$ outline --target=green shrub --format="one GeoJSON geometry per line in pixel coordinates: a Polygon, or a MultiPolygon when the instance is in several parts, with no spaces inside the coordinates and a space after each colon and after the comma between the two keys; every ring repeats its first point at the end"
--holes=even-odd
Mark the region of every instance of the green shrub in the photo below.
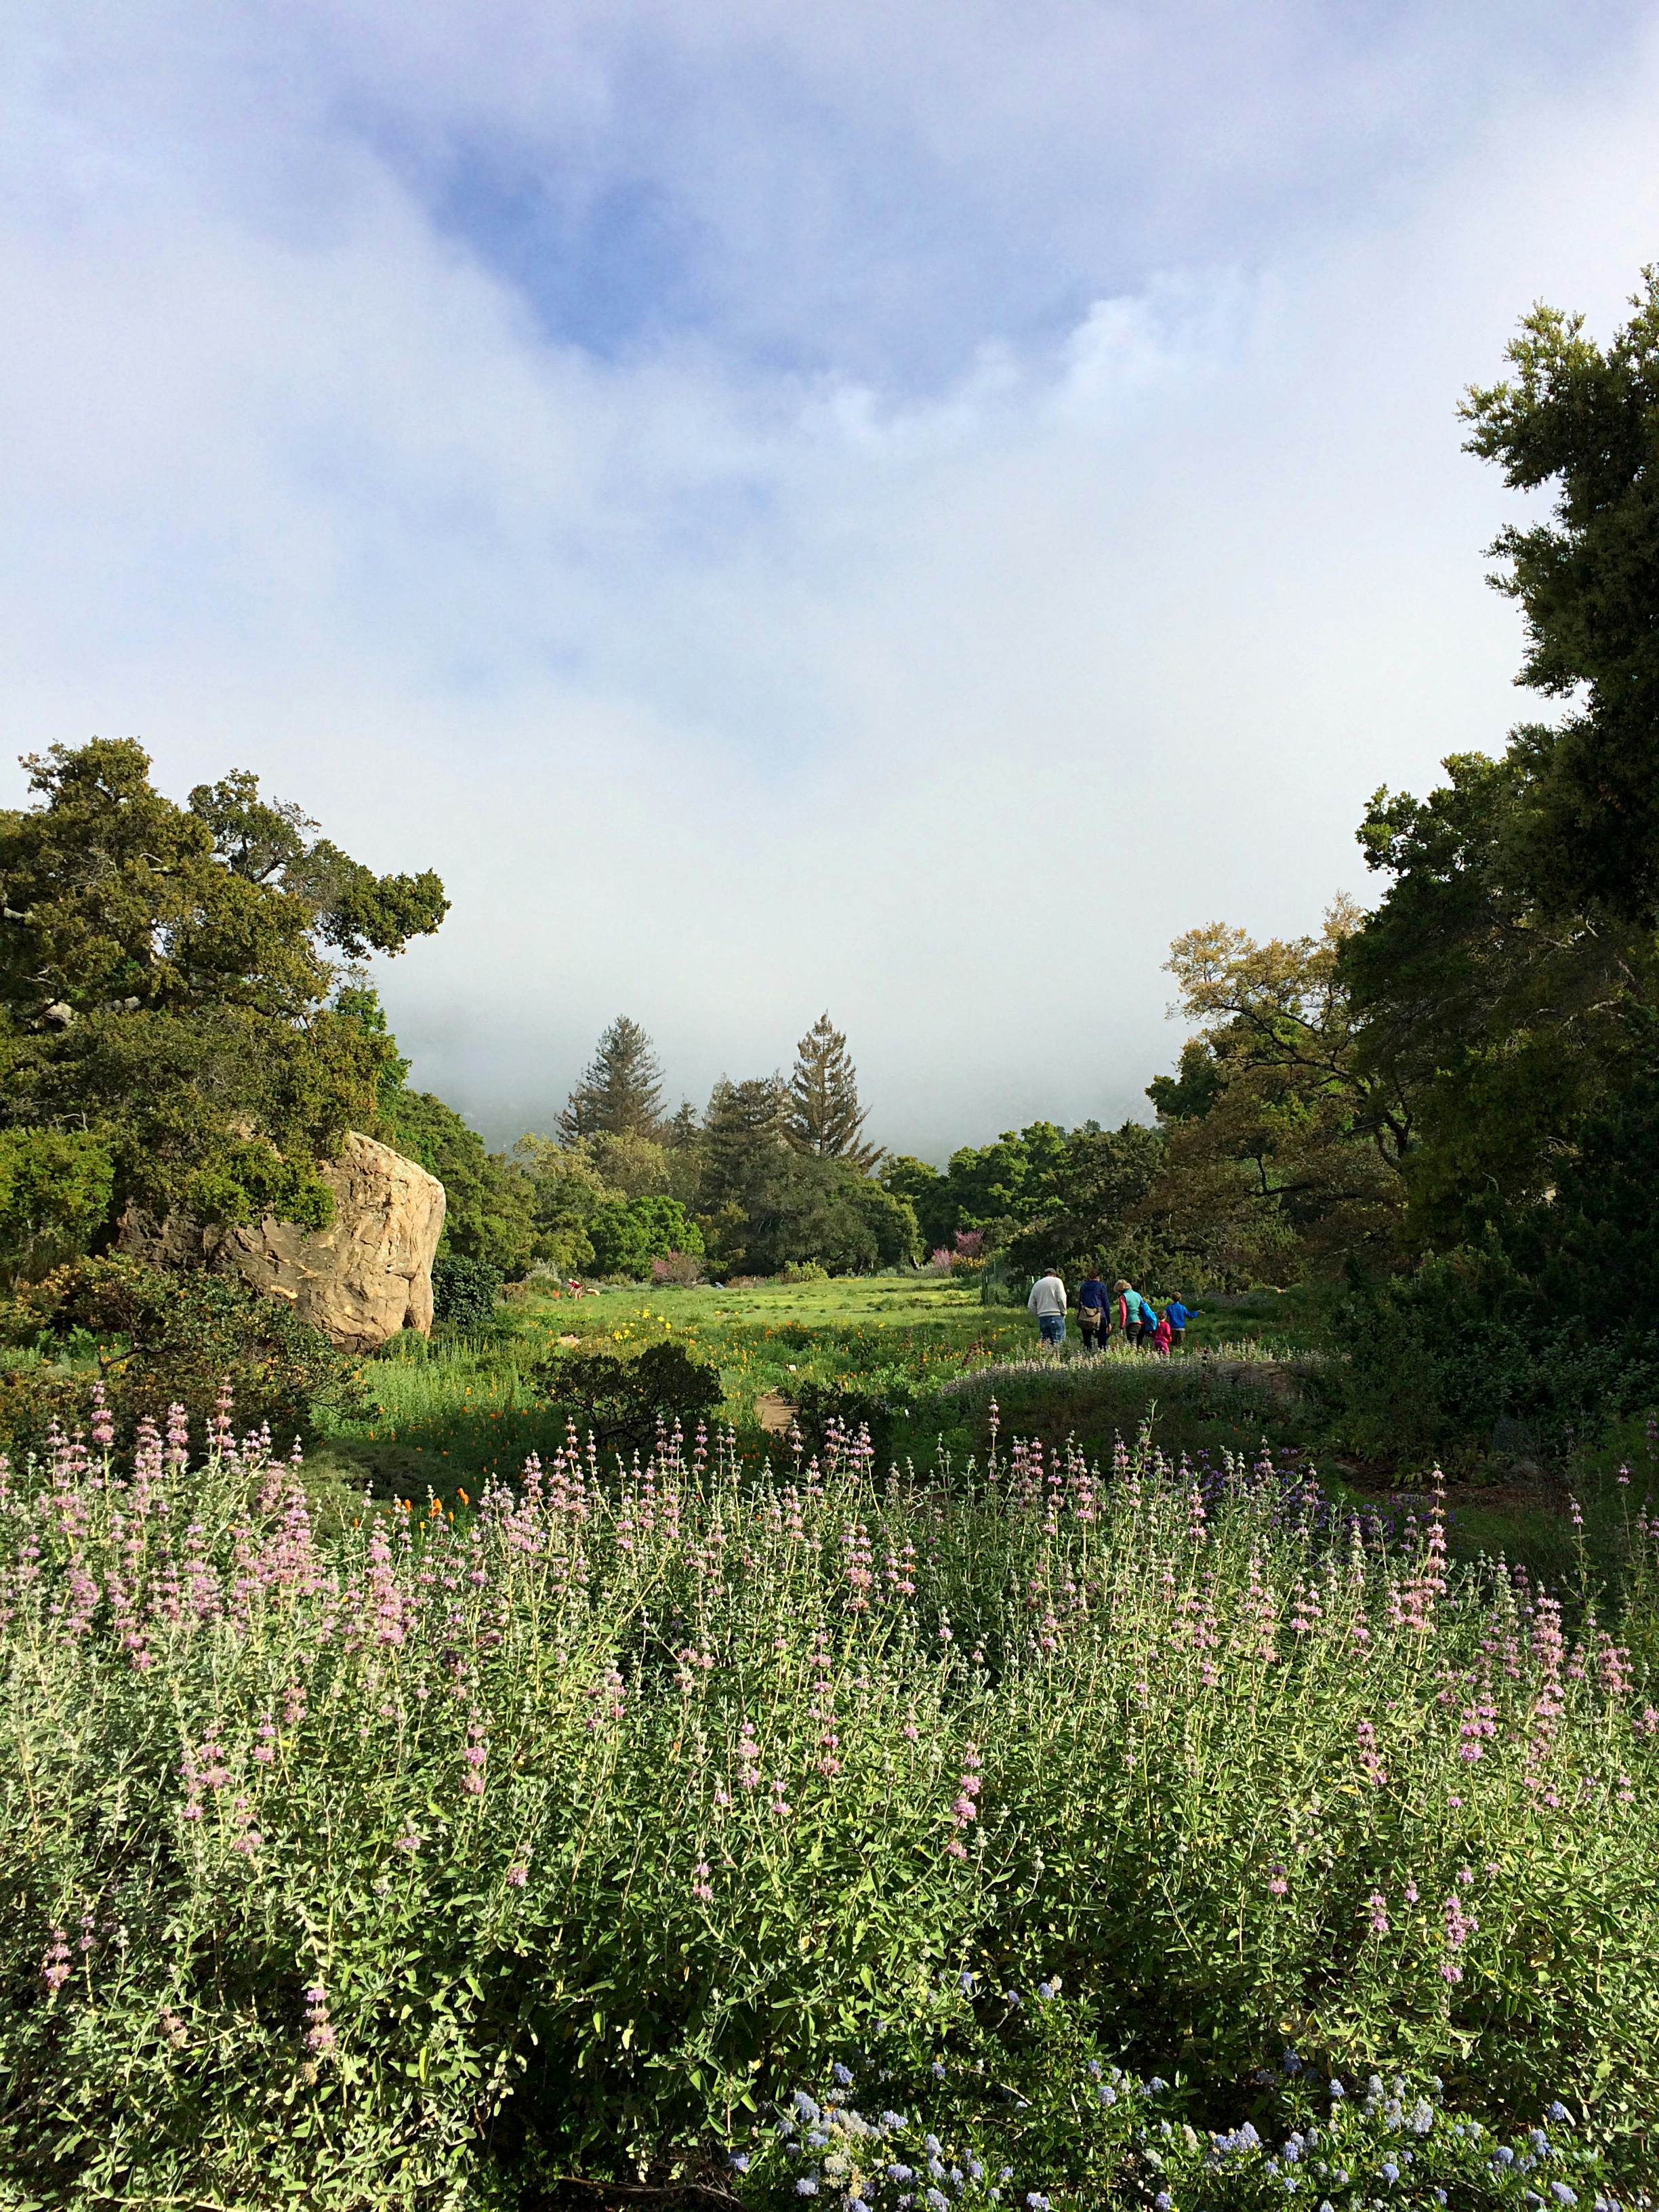
{"type": "MultiPolygon", "coordinates": [[[[359,1361],[336,1348],[280,1298],[260,1295],[232,1275],[157,1270],[123,1255],[73,1262],[0,1304],[0,1341],[37,1348],[50,1359],[91,1356],[97,1358],[118,1436],[125,1441],[146,1417],[164,1428],[171,1406],[183,1405],[196,1434],[204,1433],[222,1386],[229,1384],[239,1430],[268,1423],[279,1444],[313,1435],[319,1413],[353,1419],[368,1410],[359,1361]]],[[[47,1367],[17,1370],[0,1386],[0,1439],[14,1449],[37,1438],[54,1414],[64,1425],[84,1418],[86,1376],[47,1367]]]]}
{"type": "Polygon", "coordinates": [[[115,1164],[107,1142],[96,1135],[40,1129],[0,1130],[0,1283],[32,1279],[82,1252],[110,1212],[115,1164]]]}
{"type": "Polygon", "coordinates": [[[1508,1437],[1523,1440],[1529,1456],[1559,1457],[1573,1442],[1592,1442],[1617,1413],[1650,1401],[1659,1386],[1659,1340],[1620,1328],[1617,1314],[1599,1334],[1586,1316],[1552,1303],[1518,1275],[1501,1254],[1489,1250],[1440,1255],[1425,1261],[1414,1274],[1360,1286],[1337,1301],[1332,1314],[1331,1337],[1340,1357],[1316,1385],[1335,1437],[1347,1448],[1407,1464],[1470,1467],[1508,1437]]]}
{"type": "Polygon", "coordinates": [[[830,1279],[829,1270],[815,1259],[789,1261],[783,1268],[780,1279],[786,1284],[796,1285],[826,1281],[830,1279]]]}
{"type": "Polygon", "coordinates": [[[634,1356],[597,1350],[571,1349],[538,1364],[532,1373],[534,1384],[549,1399],[564,1409],[605,1448],[617,1450],[647,1449],[655,1439],[659,1420],[672,1426],[677,1419],[688,1433],[720,1403],[723,1392],[719,1371],[695,1359],[679,1345],[664,1340],[634,1356]]]}
{"type": "Polygon", "coordinates": [[[902,1455],[911,1441],[908,1425],[937,1393],[911,1371],[896,1364],[885,1364],[831,1378],[807,1375],[792,1388],[791,1394],[804,1443],[810,1454],[823,1454],[835,1436],[854,1438],[867,1429],[879,1463],[902,1455]]]}
{"type": "Polygon", "coordinates": [[[1492,2133],[1546,2128],[1524,2182],[1553,2209],[1558,2177],[1589,2212],[1603,2179],[1650,2186],[1659,2081],[1659,1723],[1639,1654],[1659,1587],[1659,1531],[1632,1520],[1626,1613],[1598,1628],[1492,1567],[1447,1567],[1438,1524],[1419,1542],[1330,1520],[1313,1489],[1235,1466],[1206,1489],[1142,1449],[1116,1479],[1020,1450],[969,1482],[888,1483],[843,1451],[808,1483],[773,1490],[719,1449],[596,1484],[578,1452],[448,1516],[368,1511],[320,1531],[298,1474],[255,1462],[88,1464],[70,1449],[0,1482],[6,1698],[0,1702],[0,2198],[27,2204],[295,2206],[329,2212],[547,2204],[557,2176],[659,2188],[712,2179],[727,2147],[751,2160],[733,2185],[759,2205],[814,2172],[827,2198],[851,2129],[795,2128],[799,2151],[757,2155],[750,2121],[834,2086],[908,2155],[980,2158],[1007,2207],[1254,2212],[1268,2204],[1521,2206],[1492,2133]],[[1294,2124],[1305,2158],[1212,2142],[1249,2116],[1258,2133],[1294,2124]],[[1133,2131],[1104,2098],[1109,2061],[1139,2075],[1133,2131]],[[1321,2080],[1262,2078],[1291,2039],[1321,2080]]]}
{"type": "Polygon", "coordinates": [[[432,1275],[434,1319],[464,1329],[488,1324],[495,1314],[505,1283],[501,1269],[483,1260],[456,1255],[441,1255],[433,1262],[432,1275]]]}
{"type": "Polygon", "coordinates": [[[700,1231],[679,1201],[662,1195],[612,1200],[600,1206],[586,1225],[592,1249],[594,1271],[602,1276],[640,1281],[650,1277],[652,1261],[678,1254],[693,1259],[702,1255],[704,1243],[700,1231]]]}

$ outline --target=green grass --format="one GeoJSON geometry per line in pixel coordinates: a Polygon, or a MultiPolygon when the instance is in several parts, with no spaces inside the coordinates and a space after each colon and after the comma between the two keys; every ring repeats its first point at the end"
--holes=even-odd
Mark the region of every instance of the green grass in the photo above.
{"type": "MultiPolygon", "coordinates": [[[[942,1449],[959,1464],[986,1453],[994,1396],[1003,1437],[1019,1432],[1056,1451],[1070,1442],[1102,1462],[1148,1423],[1165,1451],[1199,1459],[1296,1449],[1313,1456],[1334,1493],[1378,1502],[1376,1480],[1355,1482],[1321,1445],[1313,1409],[1249,1375],[1230,1375],[1217,1361],[1301,1363],[1318,1345],[1318,1294],[1266,1290],[1207,1302],[1188,1332],[1186,1356],[1166,1362],[1127,1356],[1085,1360],[1073,1328],[1060,1358],[1042,1352],[1035,1322],[1022,1307],[982,1304],[975,1280],[910,1274],[737,1287],[612,1288],[577,1299],[532,1294],[507,1303],[492,1329],[471,1337],[401,1338],[368,1370],[376,1409],[366,1421],[337,1425],[313,1459],[313,1477],[337,1489],[463,1504],[490,1478],[514,1476],[532,1451],[546,1461],[565,1439],[568,1415],[536,1390],[532,1370],[566,1341],[631,1351],[667,1337],[719,1369],[725,1393],[718,1419],[737,1433],[738,1458],[751,1467],[787,1458],[787,1445],[757,1423],[756,1400],[772,1393],[791,1401],[807,1381],[854,1389],[868,1377],[907,1381],[915,1392],[912,1410],[892,1418],[879,1438],[885,1455],[926,1465],[942,1449]]],[[[1588,1572],[1597,1576],[1620,1553],[1624,1513],[1656,1482],[1655,1455],[1639,1416],[1617,1428],[1604,1446],[1577,1455],[1560,1483],[1454,1489],[1449,1533],[1462,1557],[1504,1554],[1555,1580],[1586,1572],[1566,1493],[1582,1500],[1588,1572]],[[1631,1486],[1616,1481],[1621,1461],[1636,1470],[1631,1486]]],[[[1397,1486],[1408,1498],[1424,1487],[1420,1475],[1402,1470],[1397,1486]]]]}
{"type": "MultiPolygon", "coordinates": [[[[342,1479],[366,1481],[380,1494],[474,1492],[484,1477],[514,1473],[532,1451],[545,1458],[563,1440],[567,1417],[538,1395],[531,1379],[533,1369],[569,1340],[629,1352],[665,1337],[719,1369],[724,1388],[720,1419],[738,1432],[741,1455],[752,1462],[779,1450],[756,1420],[756,1400],[774,1393],[791,1401],[805,1380],[849,1387],[873,1372],[901,1371],[923,1392],[923,1407],[891,1448],[930,1458],[937,1444],[962,1455],[982,1451],[988,1436],[988,1390],[933,1401],[930,1394],[988,1367],[1022,1366],[1041,1353],[1036,1322],[1022,1307],[983,1304],[975,1279],[909,1274],[734,1287],[613,1288],[578,1298],[531,1294],[505,1305],[491,1331],[468,1338],[401,1339],[370,1366],[375,1411],[366,1421],[337,1425],[319,1457],[342,1479]]],[[[1056,1373],[1045,1367],[996,1380],[1009,1425],[1058,1445],[1073,1433],[1085,1449],[1109,1455],[1120,1432],[1131,1437],[1158,1401],[1160,1436],[1170,1449],[1254,1451],[1273,1411],[1250,1391],[1202,1395],[1182,1385],[1182,1368],[1202,1351],[1270,1356],[1301,1351],[1310,1329],[1294,1294],[1260,1293],[1201,1315],[1188,1334],[1188,1361],[1081,1362],[1074,1330],[1056,1373]]]]}

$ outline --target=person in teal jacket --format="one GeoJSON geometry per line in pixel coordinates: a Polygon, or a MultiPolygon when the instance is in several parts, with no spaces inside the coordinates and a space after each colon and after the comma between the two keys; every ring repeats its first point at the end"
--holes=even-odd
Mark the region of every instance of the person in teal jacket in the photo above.
{"type": "Polygon", "coordinates": [[[1120,1279],[1114,1286],[1123,1341],[1131,1348],[1138,1347],[1145,1336],[1148,1340],[1157,1325],[1157,1316],[1146,1299],[1125,1280],[1120,1279]]]}

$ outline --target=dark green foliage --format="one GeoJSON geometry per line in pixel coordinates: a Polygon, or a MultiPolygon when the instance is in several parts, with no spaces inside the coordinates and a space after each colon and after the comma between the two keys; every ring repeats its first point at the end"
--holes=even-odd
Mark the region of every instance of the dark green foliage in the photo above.
{"type": "Polygon", "coordinates": [[[928,1252],[948,1244],[957,1222],[958,1208],[948,1178],[932,1165],[911,1155],[889,1156],[877,1170],[877,1179],[882,1188],[912,1208],[922,1244],[928,1252]]]}
{"type": "Polygon", "coordinates": [[[1653,1296],[1656,1026],[1659,1026],[1659,657],[1652,611],[1659,599],[1659,276],[1648,270],[1632,320],[1604,352],[1583,337],[1581,319],[1537,307],[1509,350],[1516,380],[1469,393],[1470,449],[1500,463],[1511,486],[1555,493],[1551,520],[1503,530],[1493,550],[1510,565],[1498,584],[1524,609],[1529,644],[1521,680],[1577,703],[1558,726],[1523,725],[1500,760],[1464,755],[1447,760],[1448,783],[1424,800],[1379,792],[1359,833],[1370,864],[1392,878],[1386,896],[1341,950],[1363,1069],[1409,1102],[1410,1139],[1401,1160],[1418,1272],[1355,1294],[1341,1325],[1352,1357],[1345,1417],[1356,1437],[1419,1453],[1480,1450],[1501,1422],[1547,1452],[1651,1391],[1659,1328],[1653,1296]]]}
{"type": "Polygon", "coordinates": [[[432,1094],[398,1087],[382,1097],[377,1128],[383,1139],[435,1176],[446,1188],[446,1211],[441,1253],[490,1266],[508,1279],[522,1276],[535,1254],[534,1192],[529,1177],[520,1164],[488,1149],[482,1137],[453,1109],[432,1094]]]}
{"type": "Polygon", "coordinates": [[[1145,1091],[1160,1118],[1173,1121],[1202,1117],[1218,1103],[1224,1078],[1213,1043],[1205,1036],[1188,1039],[1180,1053],[1177,1074],[1155,1076],[1145,1091]]]}
{"type": "Polygon", "coordinates": [[[33,1279],[83,1249],[107,1218],[113,1182],[113,1164],[107,1144],[96,1136],[70,1131],[0,1129],[0,1282],[33,1279]]]}
{"type": "Polygon", "coordinates": [[[644,1279],[649,1273],[651,1261],[677,1252],[694,1258],[702,1255],[703,1241],[701,1231],[678,1200],[661,1195],[610,1200],[599,1207],[587,1224],[595,1272],[602,1276],[633,1280],[644,1279]]]}
{"type": "Polygon", "coordinates": [[[487,1261],[455,1254],[440,1255],[434,1261],[432,1270],[434,1319],[464,1329],[480,1327],[491,1322],[505,1281],[501,1271],[487,1261]]]}
{"type": "Polygon", "coordinates": [[[671,1425],[678,1419],[688,1435],[713,1412],[723,1395],[719,1371],[693,1358],[680,1345],[665,1340],[632,1357],[597,1350],[570,1350],[541,1363],[533,1372],[538,1389],[607,1449],[648,1449],[654,1442],[659,1421],[671,1425]]]}
{"type": "MultiPolygon", "coordinates": [[[[238,1432],[267,1421],[280,1450],[295,1436],[310,1437],[318,1413],[355,1419],[368,1408],[358,1363],[295,1315],[284,1300],[258,1294],[232,1276],[159,1271],[121,1255],[73,1262],[0,1304],[0,1342],[38,1350],[48,1358],[96,1352],[119,1437],[124,1443],[143,1417],[164,1428],[173,1403],[184,1405],[198,1439],[204,1435],[222,1383],[230,1383],[238,1432]]],[[[0,1440],[13,1447],[38,1441],[52,1414],[67,1426],[84,1425],[88,1375],[24,1367],[0,1377],[0,1440]]]]}
{"type": "Polygon", "coordinates": [[[656,1136],[661,1121],[662,1074],[649,1037],[639,1024],[621,1014],[600,1036],[594,1057],[571,1095],[559,1119],[558,1133],[567,1144],[600,1134],[656,1136]]]}
{"type": "Polygon", "coordinates": [[[836,1431],[849,1443],[867,1429],[880,1467],[923,1450],[915,1423],[937,1395],[915,1372],[897,1365],[868,1367],[842,1378],[830,1380],[808,1376],[793,1389],[793,1401],[805,1451],[820,1455],[836,1431]]]}
{"type": "Polygon", "coordinates": [[[834,1027],[826,1011],[798,1044],[796,1061],[790,1080],[786,1128],[791,1141],[800,1151],[819,1158],[843,1159],[866,1174],[882,1157],[880,1148],[865,1142],[862,1133],[868,1112],[860,1104],[854,1066],[848,1052],[846,1036],[834,1027]]]}
{"type": "Polygon", "coordinates": [[[1510,487],[1555,495],[1550,520],[1505,526],[1491,550],[1509,565],[1498,586],[1522,607],[1529,643],[1520,680],[1550,696],[1580,701],[1557,726],[1531,726],[1517,733],[1512,752],[1524,765],[1528,793],[1515,849],[1532,897],[1547,908],[1571,914],[1599,909],[1645,924],[1659,912],[1659,636],[1653,617],[1659,593],[1659,269],[1648,268],[1630,320],[1604,350],[1583,337],[1583,317],[1536,306],[1507,351],[1515,380],[1470,391],[1462,413],[1473,428],[1468,449],[1499,464],[1510,487]]]}
{"type": "Polygon", "coordinates": [[[916,1225],[908,1203],[857,1170],[851,1161],[802,1151],[790,1138],[788,1093],[777,1078],[717,1084],[703,1124],[699,1216],[713,1265],[725,1272],[772,1276],[793,1261],[815,1260],[835,1274],[910,1263],[915,1255],[916,1225]]]}
{"type": "Polygon", "coordinates": [[[36,805],[0,816],[0,1121],[12,1127],[95,1133],[112,1160],[110,1212],[133,1198],[158,1213],[179,1206],[208,1221],[243,1221],[270,1212],[315,1227],[331,1218],[331,1197],[316,1170],[349,1127],[370,1123],[380,1075],[393,1054],[389,1041],[326,1006],[336,975],[329,956],[391,951],[440,924],[447,902],[434,875],[375,877],[323,840],[297,810],[262,802],[254,778],[238,772],[179,806],[150,786],[149,758],[136,743],[97,740],[28,761],[36,805]]]}
{"type": "Polygon", "coordinates": [[[1503,1212],[1476,1243],[1426,1259],[1413,1274],[1362,1287],[1337,1306],[1334,1334],[1347,1362],[1331,1376],[1340,1432],[1363,1451],[1457,1461],[1492,1448],[1527,1456],[1559,1455],[1571,1440],[1591,1442],[1612,1419],[1659,1394],[1659,1066],[1650,1036],[1647,1060],[1617,1095],[1581,1124],[1554,1190],[1503,1212]]]}

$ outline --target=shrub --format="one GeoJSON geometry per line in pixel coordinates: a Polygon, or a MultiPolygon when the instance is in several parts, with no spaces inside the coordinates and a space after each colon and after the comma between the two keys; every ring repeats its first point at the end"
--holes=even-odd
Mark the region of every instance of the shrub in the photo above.
{"type": "Polygon", "coordinates": [[[687,1286],[701,1282],[703,1275],[703,1265],[701,1258],[690,1254],[671,1251],[651,1260],[651,1278],[653,1285],[659,1286],[687,1286]]]}
{"type": "Polygon", "coordinates": [[[823,1454],[836,1437],[852,1438],[866,1430],[877,1457],[882,1463],[903,1452],[909,1441],[909,1423],[934,1393],[912,1372],[896,1364],[885,1364],[834,1378],[806,1376],[791,1388],[797,1420],[807,1451],[823,1454]]]}
{"type": "MultiPolygon", "coordinates": [[[[1080,1460],[1014,1454],[921,1490],[873,1480],[863,1452],[830,1452],[811,1484],[757,1486],[730,1455],[663,1455],[641,1474],[595,1484],[578,1452],[484,1492],[471,1516],[386,1511],[319,1533],[299,1471],[229,1453],[182,1468],[149,1441],[129,1465],[62,1451],[0,1483],[0,2191],[21,2202],[347,2208],[546,2203],[552,2175],[669,2183],[710,2175],[712,2151],[751,2156],[750,2118],[823,2084],[921,2157],[999,2154],[1055,2212],[1173,2202],[1230,2212],[1289,2202],[1419,2206],[1414,2160],[1456,2206],[1511,2202],[1565,2169],[1589,2212],[1601,2172],[1650,2185],[1659,2081],[1659,1714],[1627,1654],[1654,1613],[1659,1532],[1635,1521],[1625,1620],[1575,1626],[1547,1594],[1494,1568],[1448,1568],[1438,1524],[1415,1543],[1328,1511],[1315,1487],[1234,1466],[1206,1489],[1144,1450],[1109,1481],[1080,1460]],[[1492,2158],[1497,2128],[1547,2130],[1525,2177],[1492,2158]],[[1107,2058],[1137,2075],[1132,2143],[1104,2098],[1107,2058]],[[1237,2140],[1293,2121],[1298,2157],[1237,2140]],[[1318,2081],[1272,2075],[1289,2033],[1318,2081]]],[[[795,2151],[751,2160],[760,2204],[779,2176],[833,2182],[853,2131],[805,2118],[795,2151]]]]}
{"type": "Polygon", "coordinates": [[[0,1130],[0,1281],[13,1283],[38,1276],[82,1250],[110,1212],[115,1166],[107,1142],[96,1135],[40,1129],[0,1130]]]}
{"type": "Polygon", "coordinates": [[[464,1329],[483,1326],[492,1319],[502,1292],[505,1279],[501,1270],[485,1261],[456,1255],[441,1255],[433,1262],[432,1275],[434,1318],[464,1329]]]}
{"type": "MultiPolygon", "coordinates": [[[[158,1270],[119,1255],[71,1263],[0,1304],[0,1341],[35,1347],[48,1357],[97,1355],[118,1436],[129,1439],[143,1419],[165,1426],[171,1406],[180,1404],[198,1430],[209,1422],[222,1388],[228,1382],[243,1421],[267,1424],[280,1443],[312,1436],[319,1413],[351,1419],[368,1410],[359,1363],[296,1316],[285,1300],[260,1295],[234,1276],[158,1270]]],[[[84,1404],[85,1376],[38,1368],[17,1370],[0,1387],[0,1438],[14,1446],[42,1431],[43,1416],[70,1421],[84,1404]]]]}
{"type": "Polygon", "coordinates": [[[1343,1358],[1327,1370],[1321,1388],[1334,1435],[1351,1449],[1420,1465],[1467,1466],[1513,1436],[1524,1436],[1540,1455],[1560,1456],[1573,1441],[1591,1442],[1617,1412],[1650,1401],[1659,1384],[1659,1340],[1620,1328],[1615,1313],[1604,1333],[1537,1294],[1498,1253],[1461,1252],[1430,1259],[1413,1275],[1363,1285],[1338,1301],[1332,1316],[1332,1340],[1343,1358]]]}
{"type": "Polygon", "coordinates": [[[633,1280],[645,1279],[650,1273],[652,1260],[674,1253],[699,1257],[704,1249],[701,1231],[678,1200],[660,1195],[625,1200],[614,1200],[600,1206],[586,1225],[596,1272],[603,1276],[633,1280]]]}
{"type": "Polygon", "coordinates": [[[604,1447],[617,1450],[646,1449],[655,1440],[659,1421],[671,1425],[678,1420],[688,1432],[720,1403],[723,1392],[719,1371],[693,1358],[678,1344],[664,1340],[634,1356],[575,1348],[558,1353],[533,1369],[532,1382],[550,1401],[567,1410],[604,1447]]]}
{"type": "Polygon", "coordinates": [[[829,1270],[815,1259],[804,1259],[787,1262],[782,1270],[780,1279],[783,1283],[793,1285],[822,1282],[830,1279],[829,1270]]]}

